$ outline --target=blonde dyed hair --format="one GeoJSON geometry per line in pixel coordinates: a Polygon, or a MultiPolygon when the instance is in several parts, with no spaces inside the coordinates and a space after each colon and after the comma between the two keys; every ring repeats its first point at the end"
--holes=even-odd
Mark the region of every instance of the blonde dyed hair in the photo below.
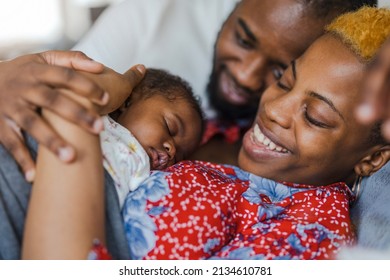
{"type": "Polygon", "coordinates": [[[369,62],[375,55],[381,46],[390,35],[390,9],[386,8],[375,8],[366,6],[354,12],[345,13],[334,20],[325,28],[327,32],[339,37],[343,42],[345,44],[350,47],[353,52],[361,58],[363,62],[369,62]]]}

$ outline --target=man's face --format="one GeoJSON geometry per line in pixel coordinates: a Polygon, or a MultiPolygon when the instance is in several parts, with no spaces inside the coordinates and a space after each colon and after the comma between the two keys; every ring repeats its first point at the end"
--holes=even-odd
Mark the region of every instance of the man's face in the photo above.
{"type": "Polygon", "coordinates": [[[208,87],[210,101],[213,107],[226,119],[249,118],[254,116],[261,95],[266,88],[280,78],[289,63],[303,53],[310,43],[322,33],[324,23],[304,16],[304,6],[296,0],[242,0],[224,24],[218,36],[215,47],[214,64],[208,87]]]}

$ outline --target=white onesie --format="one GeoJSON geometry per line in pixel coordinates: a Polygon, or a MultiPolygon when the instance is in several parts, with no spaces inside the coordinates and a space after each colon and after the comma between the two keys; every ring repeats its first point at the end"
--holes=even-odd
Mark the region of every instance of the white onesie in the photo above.
{"type": "Polygon", "coordinates": [[[150,170],[150,164],[148,155],[138,141],[129,130],[118,123],[108,116],[103,116],[104,130],[100,134],[100,139],[103,156],[103,163],[105,168],[114,180],[119,200],[120,207],[122,207],[128,193],[135,190],[140,184],[144,180],[149,176],[150,170]]]}

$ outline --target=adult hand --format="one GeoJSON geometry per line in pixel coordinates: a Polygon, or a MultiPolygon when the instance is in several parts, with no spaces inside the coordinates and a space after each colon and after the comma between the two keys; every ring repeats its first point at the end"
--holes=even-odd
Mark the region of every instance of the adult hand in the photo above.
{"type": "Polygon", "coordinates": [[[369,67],[363,88],[363,100],[356,113],[357,118],[363,123],[372,123],[381,120],[383,121],[382,128],[382,134],[386,140],[390,141],[390,38],[383,46],[375,59],[369,67]]]}
{"type": "Polygon", "coordinates": [[[21,137],[19,128],[23,129],[43,145],[59,156],[65,162],[72,161],[75,155],[73,149],[44,121],[39,113],[41,108],[45,108],[82,127],[94,133],[98,133],[101,126],[98,114],[93,110],[89,109],[70,98],[60,93],[61,89],[67,89],[79,95],[86,97],[96,104],[101,105],[108,102],[108,95],[94,82],[74,70],[80,70],[95,73],[103,72],[104,66],[97,62],[93,61],[81,52],[67,51],[48,51],[42,53],[22,56],[8,61],[0,62],[0,142],[12,155],[20,166],[27,180],[32,181],[35,174],[34,163],[21,137]]]}

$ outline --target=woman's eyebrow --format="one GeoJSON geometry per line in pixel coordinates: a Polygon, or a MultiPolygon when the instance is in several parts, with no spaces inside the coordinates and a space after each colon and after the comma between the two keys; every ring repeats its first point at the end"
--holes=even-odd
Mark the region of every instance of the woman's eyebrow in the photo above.
{"type": "Polygon", "coordinates": [[[335,106],[331,100],[322,95],[312,91],[310,91],[309,94],[309,96],[316,98],[327,104],[330,108],[340,116],[343,121],[345,121],[344,117],[343,116],[340,112],[335,106]]]}
{"type": "MultiPolygon", "coordinates": [[[[309,91],[309,96],[310,96],[319,100],[327,104],[332,110],[338,114],[343,121],[345,121],[344,117],[336,107],[332,101],[324,96],[318,93],[313,91],[309,91]]],[[[297,79],[296,64],[296,60],[293,60],[291,63],[292,69],[292,73],[295,80],[297,79]]]]}
{"type": "Polygon", "coordinates": [[[297,79],[296,66],[296,62],[294,59],[293,61],[291,61],[292,71],[293,77],[295,81],[297,79]]]}
{"type": "Polygon", "coordinates": [[[238,18],[237,23],[241,26],[245,33],[252,41],[257,42],[257,38],[256,37],[244,20],[242,18],[238,18]]]}

